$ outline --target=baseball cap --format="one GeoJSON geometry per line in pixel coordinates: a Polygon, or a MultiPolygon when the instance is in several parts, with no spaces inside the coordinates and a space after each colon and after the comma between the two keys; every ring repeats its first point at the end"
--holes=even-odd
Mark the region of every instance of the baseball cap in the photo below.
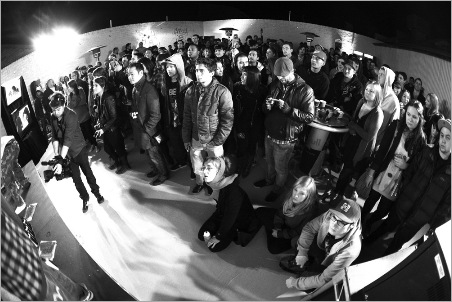
{"type": "Polygon", "coordinates": [[[319,57],[320,58],[325,62],[327,57],[326,56],[325,52],[324,52],[320,50],[315,50],[317,51],[314,51],[312,55],[315,56],[319,57]]]}
{"type": "Polygon", "coordinates": [[[290,74],[291,71],[293,71],[293,63],[289,58],[285,57],[281,57],[276,60],[274,68],[274,72],[275,76],[282,76],[284,77],[290,74]]]}
{"type": "Polygon", "coordinates": [[[171,56],[167,53],[162,53],[164,54],[159,54],[156,59],[158,62],[162,61],[168,58],[169,57],[171,56]]]}
{"type": "Polygon", "coordinates": [[[354,69],[356,71],[357,71],[359,67],[359,63],[353,58],[348,58],[350,59],[346,59],[344,63],[344,67],[346,65],[348,65],[354,69]]]}
{"type": "Polygon", "coordinates": [[[440,130],[444,127],[445,127],[450,130],[451,130],[451,119],[440,119],[438,122],[438,129],[440,129],[440,130]]]}
{"type": "Polygon", "coordinates": [[[343,198],[335,208],[329,210],[333,213],[339,218],[344,221],[348,223],[353,223],[357,221],[361,218],[361,214],[360,207],[355,201],[345,198],[343,198]]]}

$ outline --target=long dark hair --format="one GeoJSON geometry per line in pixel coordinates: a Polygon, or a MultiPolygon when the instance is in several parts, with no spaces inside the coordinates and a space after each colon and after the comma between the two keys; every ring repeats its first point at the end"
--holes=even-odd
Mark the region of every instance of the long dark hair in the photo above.
{"type": "Polygon", "coordinates": [[[261,76],[260,72],[256,66],[245,66],[242,72],[246,72],[247,73],[247,77],[246,81],[245,86],[249,91],[253,93],[257,93],[259,89],[260,81],[260,76],[261,76]]]}
{"type": "MultiPolygon", "coordinates": [[[[79,96],[80,93],[76,82],[74,79],[70,79],[72,80],[68,81],[67,85],[72,88],[75,94],[75,95],[79,96]]],[[[72,96],[72,91],[71,94],[72,96]]]]}
{"type": "Polygon", "coordinates": [[[406,115],[409,106],[415,108],[419,115],[419,122],[415,129],[410,131],[405,141],[405,146],[404,146],[408,153],[411,158],[414,152],[423,146],[426,142],[426,136],[423,130],[424,120],[423,113],[424,109],[421,103],[417,100],[411,100],[405,107],[405,112],[401,118],[399,126],[398,131],[404,131],[408,129],[406,122],[406,115]]]}
{"type": "Polygon", "coordinates": [[[430,98],[430,109],[429,107],[426,114],[428,118],[429,117],[435,114],[438,114],[439,112],[439,101],[437,95],[433,93],[428,93],[430,94],[427,94],[426,98],[430,98]]]}

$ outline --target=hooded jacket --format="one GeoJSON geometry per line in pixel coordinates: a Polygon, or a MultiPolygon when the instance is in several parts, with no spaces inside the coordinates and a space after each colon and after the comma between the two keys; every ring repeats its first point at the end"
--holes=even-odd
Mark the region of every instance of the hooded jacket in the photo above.
{"type": "MultiPolygon", "coordinates": [[[[166,71],[156,75],[155,82],[155,86],[158,92],[159,96],[161,115],[161,123],[164,128],[172,125],[172,116],[169,96],[168,95],[167,83],[171,80],[166,71]]],[[[184,66],[184,62],[182,57],[178,52],[165,60],[164,64],[169,63],[175,65],[177,70],[178,76],[178,93],[176,97],[177,107],[179,111],[179,116],[181,120],[183,119],[184,101],[185,92],[188,87],[193,81],[185,75],[184,66]]]]}
{"type": "Polygon", "coordinates": [[[232,96],[229,90],[214,78],[208,87],[203,88],[201,84],[197,82],[186,91],[184,102],[182,137],[184,143],[191,143],[192,138],[198,141],[202,144],[209,144],[213,146],[219,146],[223,145],[230,133],[233,125],[234,118],[234,114],[232,96]]]}
{"type": "MultiPolygon", "coordinates": [[[[302,290],[317,288],[328,282],[341,270],[350,266],[353,261],[358,257],[361,250],[361,219],[355,222],[355,226],[339,241],[332,246],[330,252],[326,256],[322,263],[327,268],[320,274],[307,277],[301,277],[297,279],[296,288],[302,290]]],[[[320,249],[324,250],[323,243],[328,233],[330,219],[332,212],[327,210],[327,212],[311,220],[303,229],[298,241],[298,256],[303,256],[308,257],[308,251],[317,234],[317,244],[320,249]]]]}
{"type": "Polygon", "coordinates": [[[382,88],[383,99],[380,105],[383,112],[383,122],[377,135],[376,146],[379,146],[388,125],[394,120],[400,120],[400,107],[398,99],[394,92],[392,88],[392,84],[395,78],[395,74],[392,70],[384,66],[379,70],[383,69],[385,74],[385,79],[384,84],[382,88]]]}

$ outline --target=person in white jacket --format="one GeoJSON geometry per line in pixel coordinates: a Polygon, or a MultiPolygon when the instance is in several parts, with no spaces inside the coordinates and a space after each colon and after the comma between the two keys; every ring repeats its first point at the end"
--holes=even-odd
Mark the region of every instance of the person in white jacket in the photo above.
{"type": "Polygon", "coordinates": [[[338,273],[343,269],[350,266],[353,261],[358,257],[361,250],[361,214],[359,205],[354,201],[344,198],[336,207],[313,219],[304,227],[299,238],[297,247],[298,253],[296,256],[288,256],[283,258],[280,263],[281,268],[288,271],[299,274],[298,278],[291,277],[285,281],[288,288],[296,288],[300,290],[308,290],[320,287],[331,280],[338,273]],[[316,244],[313,244],[316,237],[316,244]]]}

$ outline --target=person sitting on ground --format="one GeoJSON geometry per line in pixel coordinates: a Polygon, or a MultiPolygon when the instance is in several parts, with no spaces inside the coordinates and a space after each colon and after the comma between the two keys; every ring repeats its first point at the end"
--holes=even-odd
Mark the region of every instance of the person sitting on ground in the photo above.
{"type": "Polygon", "coordinates": [[[314,179],[308,176],[303,176],[298,179],[287,193],[282,207],[278,209],[270,207],[260,207],[256,210],[256,214],[260,222],[265,228],[267,236],[267,245],[268,251],[272,254],[279,254],[292,248],[296,248],[298,239],[304,226],[310,221],[317,216],[318,210],[318,202],[317,191],[314,179]]]}
{"type": "Polygon", "coordinates": [[[331,280],[338,273],[345,268],[349,267],[358,256],[361,250],[361,214],[359,205],[355,202],[350,200],[344,199],[333,209],[331,209],[307,223],[303,229],[298,241],[298,255],[284,257],[280,263],[281,268],[293,273],[302,274],[297,278],[291,277],[285,281],[288,288],[295,288],[301,290],[308,290],[318,288],[331,280]]]}
{"type": "Polygon", "coordinates": [[[203,172],[205,183],[215,190],[219,190],[219,193],[215,212],[207,220],[201,227],[198,233],[198,239],[205,242],[211,252],[218,252],[223,250],[229,246],[232,241],[245,247],[252,239],[259,229],[259,223],[255,212],[247,194],[239,185],[239,179],[236,174],[237,164],[233,156],[227,157],[210,157],[205,160],[201,169],[203,172]],[[210,238],[206,237],[208,231],[210,238]]]}

